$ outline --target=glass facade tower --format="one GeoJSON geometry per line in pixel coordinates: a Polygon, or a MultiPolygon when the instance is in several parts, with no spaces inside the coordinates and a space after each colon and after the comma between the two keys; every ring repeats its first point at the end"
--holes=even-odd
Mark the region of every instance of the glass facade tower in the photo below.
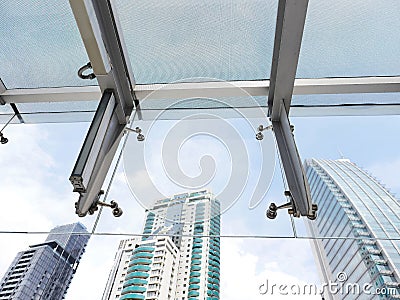
{"type": "Polygon", "coordinates": [[[324,299],[399,299],[400,273],[400,204],[376,179],[347,159],[331,160],[320,160],[312,159],[305,162],[307,176],[309,183],[313,200],[318,206],[318,216],[316,220],[307,222],[309,233],[318,239],[313,240],[313,251],[318,264],[321,277],[324,283],[333,282],[337,284],[357,284],[362,288],[368,288],[368,292],[341,291],[332,293],[328,289],[324,289],[324,299]]]}
{"type": "Polygon", "coordinates": [[[0,284],[0,300],[10,299],[27,300],[46,299],[50,300],[59,299],[63,299],[72,279],[88,241],[89,236],[85,227],[80,223],[76,223],[56,227],[50,231],[50,233],[44,243],[33,245],[26,251],[19,252],[5,274],[0,284]],[[78,233],[85,233],[81,235],[78,233]]]}

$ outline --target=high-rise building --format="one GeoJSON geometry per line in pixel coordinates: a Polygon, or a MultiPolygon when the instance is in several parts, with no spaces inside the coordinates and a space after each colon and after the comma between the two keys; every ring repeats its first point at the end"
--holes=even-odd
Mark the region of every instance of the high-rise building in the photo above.
{"type": "Polygon", "coordinates": [[[89,236],[85,227],[79,223],[75,223],[56,227],[51,230],[45,242],[43,243],[30,246],[28,250],[19,252],[5,274],[0,284],[0,299],[4,300],[8,299],[29,300],[41,299],[46,300],[63,299],[72,279],[88,241],[89,236]]]}
{"type": "Polygon", "coordinates": [[[157,200],[151,208],[147,210],[147,214],[143,230],[143,236],[140,240],[134,239],[132,243],[127,240],[121,242],[115,259],[114,266],[110,274],[103,300],[116,299],[175,299],[219,299],[220,255],[220,204],[209,191],[205,190],[199,192],[179,194],[167,199],[157,200]],[[131,243],[128,248],[126,243],[131,243]],[[124,256],[120,253],[128,253],[124,256]]]}
{"type": "Polygon", "coordinates": [[[324,288],[324,299],[399,299],[400,267],[400,203],[376,179],[347,159],[331,160],[320,160],[312,159],[305,162],[307,176],[313,201],[318,205],[318,216],[316,220],[306,222],[310,234],[317,238],[312,241],[314,253],[323,283],[333,283],[339,285],[331,289],[324,288]],[[344,292],[338,288],[345,286],[344,292]],[[352,283],[354,288],[350,289],[352,283]]]}
{"type": "Polygon", "coordinates": [[[124,279],[127,271],[131,255],[141,238],[131,238],[129,239],[121,240],[117,251],[114,258],[114,263],[111,270],[102,299],[118,299],[121,293],[123,286],[124,279]]]}

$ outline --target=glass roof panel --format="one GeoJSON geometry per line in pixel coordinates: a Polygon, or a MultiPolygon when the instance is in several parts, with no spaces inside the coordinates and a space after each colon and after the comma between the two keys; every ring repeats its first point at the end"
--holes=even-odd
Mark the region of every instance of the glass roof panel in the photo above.
{"type": "Polygon", "coordinates": [[[98,105],[99,101],[83,101],[61,102],[50,102],[28,103],[19,103],[16,105],[20,113],[26,113],[59,112],[92,112],[96,110],[98,105]]]}
{"type": "Polygon", "coordinates": [[[221,80],[245,80],[266,79],[270,76],[277,9],[277,1],[273,0],[230,1],[226,0],[188,1],[177,0],[167,1],[160,1],[156,0],[144,1],[116,0],[117,11],[136,82],[140,84],[153,83],[167,83],[192,77],[192,81],[198,81],[200,77],[209,77],[221,80]]]}
{"type": "Polygon", "coordinates": [[[75,101],[71,102],[57,102],[25,103],[15,104],[22,118],[25,123],[60,123],[83,122],[89,122],[93,119],[94,113],[97,109],[98,101],[75,101]]]}
{"type": "Polygon", "coordinates": [[[23,119],[24,123],[29,123],[33,124],[40,123],[69,123],[84,122],[88,122],[92,121],[95,112],[94,111],[90,112],[61,112],[39,113],[25,113],[21,114],[21,118],[23,119]]]}
{"type": "Polygon", "coordinates": [[[310,0],[308,10],[297,72],[297,78],[342,77],[373,76],[391,76],[400,74],[400,45],[399,41],[400,29],[400,19],[398,15],[400,8],[400,2],[391,0],[376,1],[372,0],[356,0],[352,1],[342,0],[310,0]]]}
{"type": "Polygon", "coordinates": [[[41,1],[25,0],[1,1],[0,8],[0,34],[1,38],[0,51],[0,60],[1,64],[0,77],[8,89],[17,88],[27,88],[96,85],[97,81],[83,80],[77,76],[78,69],[89,61],[68,1],[57,1],[45,0],[41,1]]]}
{"type": "Polygon", "coordinates": [[[400,93],[361,93],[357,94],[330,94],[308,95],[294,95],[292,101],[291,105],[294,106],[302,105],[305,106],[320,106],[327,105],[325,106],[338,105],[350,105],[354,104],[363,105],[377,105],[396,104],[400,104],[400,93]]]}
{"type": "Polygon", "coordinates": [[[9,104],[4,104],[6,105],[0,105],[0,114],[14,114],[14,112],[12,108],[9,104]]]}

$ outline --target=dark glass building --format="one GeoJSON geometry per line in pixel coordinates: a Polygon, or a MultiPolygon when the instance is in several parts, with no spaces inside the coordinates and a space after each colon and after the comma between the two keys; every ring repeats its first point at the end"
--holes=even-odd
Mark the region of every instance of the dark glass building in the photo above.
{"type": "Polygon", "coordinates": [[[0,283],[0,300],[11,299],[26,300],[45,299],[54,300],[63,299],[69,286],[80,260],[89,239],[86,228],[80,223],[76,223],[59,226],[51,230],[45,242],[43,243],[30,246],[28,250],[19,252],[10,266],[0,283]]]}

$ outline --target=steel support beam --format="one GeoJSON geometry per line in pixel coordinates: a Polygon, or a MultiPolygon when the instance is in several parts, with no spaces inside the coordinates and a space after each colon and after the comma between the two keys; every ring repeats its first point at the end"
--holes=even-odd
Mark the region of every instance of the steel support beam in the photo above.
{"type": "Polygon", "coordinates": [[[6,103],[6,101],[4,99],[2,95],[6,90],[6,88],[2,80],[0,78],[0,105],[5,105],[6,103]]]}
{"type": "Polygon", "coordinates": [[[92,66],[100,87],[101,91],[112,89],[116,98],[118,119],[121,124],[126,124],[132,112],[135,103],[138,104],[133,91],[135,84],[134,78],[132,74],[128,55],[126,53],[124,44],[117,27],[118,19],[113,13],[113,9],[109,0],[100,0],[96,1],[86,0],[70,0],[70,4],[73,12],[92,66]]]}
{"type": "Polygon", "coordinates": [[[70,178],[74,191],[80,194],[79,200],[76,204],[76,213],[80,216],[85,216],[98,202],[101,189],[122,136],[123,130],[128,122],[134,107],[138,108],[138,103],[133,90],[135,83],[130,64],[122,36],[118,29],[119,25],[117,17],[113,12],[113,8],[110,0],[69,0],[73,12],[92,66],[102,93],[102,97],[77,161],[70,178]]]}
{"type": "Polygon", "coordinates": [[[273,129],[290,193],[290,201],[292,205],[291,213],[296,217],[303,216],[314,218],[315,214],[312,207],[310,191],[304,172],[302,164],[291,129],[289,118],[289,113],[294,86],[297,67],[308,4],[308,0],[279,0],[273,57],[270,80],[270,87],[268,97],[268,113],[273,125],[273,129]]]}
{"type": "MultiPolygon", "coordinates": [[[[243,96],[243,91],[254,97],[261,96],[268,96],[270,80],[259,80],[257,81],[240,81],[218,82],[181,83],[141,85],[135,85],[134,92],[138,100],[154,101],[162,99],[214,98],[243,96]]],[[[400,77],[370,77],[346,78],[296,79],[294,83],[293,95],[343,94],[368,93],[400,93],[400,77]]],[[[0,97],[4,99],[5,103],[17,103],[55,102],[86,101],[95,100],[101,98],[101,90],[99,86],[84,86],[80,87],[68,87],[25,89],[0,89],[0,97]]]]}
{"type": "Polygon", "coordinates": [[[80,194],[78,202],[76,204],[76,213],[81,217],[85,216],[94,203],[98,200],[100,191],[124,132],[125,124],[119,124],[116,109],[117,105],[112,90],[106,90],[103,94],[81,150],[74,168],[70,177],[70,180],[74,188],[74,192],[78,192],[80,194]]]}
{"type": "MultiPolygon", "coordinates": [[[[273,129],[286,177],[289,190],[291,194],[291,199],[293,206],[293,215],[297,217],[302,216],[308,216],[312,215],[311,198],[309,188],[299,154],[297,149],[292,131],[287,114],[285,113],[280,114],[281,119],[279,121],[275,120],[272,121],[273,129]]],[[[285,110],[283,101],[281,102],[283,112],[285,110]]]]}
{"type": "Polygon", "coordinates": [[[268,99],[269,115],[272,121],[279,121],[281,112],[281,100],[283,100],[286,110],[282,111],[288,114],[292,97],[296,72],[300,50],[306,16],[308,4],[308,0],[279,0],[274,46],[273,57],[271,69],[270,84],[268,99]]]}

